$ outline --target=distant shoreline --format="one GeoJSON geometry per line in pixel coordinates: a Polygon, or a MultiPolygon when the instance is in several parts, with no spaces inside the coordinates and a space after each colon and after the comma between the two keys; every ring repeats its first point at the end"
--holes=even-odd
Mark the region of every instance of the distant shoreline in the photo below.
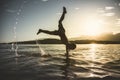
{"type": "MultiPolygon", "coordinates": [[[[89,44],[93,43],[98,44],[120,44],[120,41],[104,41],[90,40],[76,40],[72,41],[69,41],[77,44],[89,44]]],[[[39,44],[62,44],[62,42],[58,39],[44,39],[42,40],[37,40],[37,41],[39,44]]],[[[36,44],[36,41],[36,40],[33,40],[29,41],[18,41],[17,44],[36,44]]],[[[15,42],[9,42],[8,44],[17,43],[15,42]]],[[[7,44],[5,43],[0,43],[1,44],[7,44]]]]}

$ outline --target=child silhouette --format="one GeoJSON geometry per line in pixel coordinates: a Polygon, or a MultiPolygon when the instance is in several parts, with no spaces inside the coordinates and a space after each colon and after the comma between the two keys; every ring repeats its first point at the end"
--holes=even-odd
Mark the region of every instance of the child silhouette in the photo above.
{"type": "Polygon", "coordinates": [[[58,26],[58,30],[52,31],[45,30],[41,29],[38,30],[37,35],[42,32],[43,33],[50,34],[51,35],[55,35],[59,36],[62,42],[62,43],[66,45],[66,50],[72,50],[76,48],[76,44],[69,42],[68,39],[65,34],[65,30],[63,26],[62,22],[64,19],[65,15],[67,12],[65,7],[63,7],[63,12],[61,18],[60,18],[58,26]]]}

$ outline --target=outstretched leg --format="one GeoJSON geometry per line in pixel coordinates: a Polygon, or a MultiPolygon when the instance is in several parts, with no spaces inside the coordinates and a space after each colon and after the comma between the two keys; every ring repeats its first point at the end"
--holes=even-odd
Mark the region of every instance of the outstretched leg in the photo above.
{"type": "Polygon", "coordinates": [[[61,17],[59,21],[59,25],[62,25],[62,21],[64,20],[65,15],[67,12],[65,7],[63,7],[63,12],[61,17]]]}
{"type": "Polygon", "coordinates": [[[47,34],[54,35],[58,35],[58,31],[54,30],[56,31],[51,31],[39,29],[39,32],[38,30],[37,35],[42,32],[47,34]]]}

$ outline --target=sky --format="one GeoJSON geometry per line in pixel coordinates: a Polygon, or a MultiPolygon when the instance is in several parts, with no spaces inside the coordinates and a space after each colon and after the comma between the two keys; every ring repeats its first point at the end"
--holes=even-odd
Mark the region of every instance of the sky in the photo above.
{"type": "Polygon", "coordinates": [[[66,35],[70,38],[74,37],[78,37],[82,35],[95,35],[106,32],[111,32],[115,34],[116,33],[120,33],[120,0],[1,0],[0,3],[0,18],[0,42],[4,42],[21,41],[34,40],[40,38],[59,38],[59,37],[41,33],[42,34],[36,35],[36,34],[39,28],[47,30],[53,31],[58,29],[58,21],[61,15],[62,11],[62,7],[65,6],[67,10],[67,13],[63,22],[64,27],[66,30],[66,35]]]}

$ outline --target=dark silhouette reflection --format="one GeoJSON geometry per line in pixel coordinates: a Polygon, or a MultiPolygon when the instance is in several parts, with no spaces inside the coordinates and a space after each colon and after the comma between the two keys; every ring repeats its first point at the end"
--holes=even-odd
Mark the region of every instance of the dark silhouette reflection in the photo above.
{"type": "Polygon", "coordinates": [[[66,51],[65,58],[66,56],[65,63],[66,63],[65,66],[65,71],[64,69],[65,73],[64,71],[65,75],[65,79],[68,80],[69,80],[69,73],[70,61],[69,55],[69,51],[66,47],[66,51]]]}

